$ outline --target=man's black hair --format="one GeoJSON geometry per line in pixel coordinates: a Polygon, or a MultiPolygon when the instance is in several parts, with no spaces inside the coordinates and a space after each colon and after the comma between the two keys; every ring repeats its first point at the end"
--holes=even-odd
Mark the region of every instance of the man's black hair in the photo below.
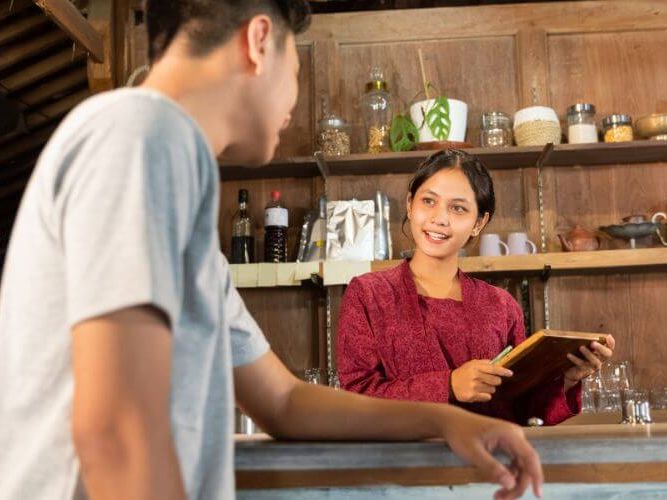
{"type": "Polygon", "coordinates": [[[146,0],[146,17],[149,47],[149,61],[153,62],[162,56],[178,33],[183,30],[188,34],[192,55],[203,56],[230,39],[234,32],[255,15],[264,14],[271,18],[276,28],[276,39],[278,47],[282,48],[287,32],[298,34],[306,30],[310,24],[311,16],[309,4],[306,0],[146,0]]]}

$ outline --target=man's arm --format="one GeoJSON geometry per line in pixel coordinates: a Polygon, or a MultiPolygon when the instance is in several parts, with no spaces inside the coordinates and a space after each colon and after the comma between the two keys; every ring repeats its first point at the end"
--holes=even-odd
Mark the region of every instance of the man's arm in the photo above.
{"type": "Polygon", "coordinates": [[[88,497],[92,499],[184,499],[185,494],[171,433],[170,412],[171,333],[164,315],[155,308],[146,306],[126,309],[79,323],[73,329],[73,368],[75,381],[72,432],[88,497]]]}
{"type": "Polygon", "coordinates": [[[275,437],[297,439],[362,440],[392,440],[401,441],[443,438],[459,456],[480,468],[488,477],[502,486],[496,498],[501,499],[517,498],[532,482],[534,493],[540,497],[543,478],[539,458],[526,439],[520,427],[510,423],[473,414],[451,405],[382,400],[301,382],[290,373],[273,353],[269,352],[253,363],[235,368],[234,377],[237,402],[243,410],[257,422],[259,426],[275,437]],[[513,458],[510,470],[494,459],[490,452],[500,448],[513,458]]]}

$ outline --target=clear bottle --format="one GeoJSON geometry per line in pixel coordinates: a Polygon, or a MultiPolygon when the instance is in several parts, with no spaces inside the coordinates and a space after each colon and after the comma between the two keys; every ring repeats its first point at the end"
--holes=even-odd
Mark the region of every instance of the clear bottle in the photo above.
{"type": "Polygon", "coordinates": [[[595,118],[595,114],[596,110],[594,104],[578,103],[569,107],[567,111],[568,131],[568,142],[571,144],[576,144],[593,143],[598,142],[598,133],[595,118]]]}
{"type": "Polygon", "coordinates": [[[238,195],[239,209],[233,218],[232,231],[232,248],[231,263],[239,264],[246,263],[251,263],[255,261],[254,252],[253,222],[248,213],[248,203],[249,197],[247,189],[240,189],[238,195]]]}
{"type": "Polygon", "coordinates": [[[369,81],[366,85],[366,91],[362,98],[361,105],[366,130],[367,150],[370,153],[376,153],[390,151],[389,136],[389,131],[392,117],[391,112],[391,96],[388,90],[388,86],[382,70],[377,67],[373,67],[370,73],[370,77],[369,81]]]}
{"type": "Polygon", "coordinates": [[[633,135],[632,120],[630,116],[621,114],[616,114],[605,117],[602,121],[602,123],[604,138],[604,142],[621,142],[632,141],[634,137],[633,135]]]}
{"type": "Polygon", "coordinates": [[[487,112],[482,114],[481,143],[481,147],[506,147],[512,145],[512,139],[511,120],[508,114],[497,111],[487,112]]]}
{"type": "Polygon", "coordinates": [[[267,205],[265,209],[265,223],[264,262],[286,262],[287,237],[288,227],[288,210],[280,204],[281,195],[280,191],[271,191],[271,200],[267,205]]]}
{"type": "Polygon", "coordinates": [[[350,142],[349,127],[347,123],[344,119],[337,116],[329,111],[326,98],[322,98],[322,110],[323,118],[319,121],[316,140],[317,150],[323,152],[325,156],[342,156],[350,154],[350,142]]]}

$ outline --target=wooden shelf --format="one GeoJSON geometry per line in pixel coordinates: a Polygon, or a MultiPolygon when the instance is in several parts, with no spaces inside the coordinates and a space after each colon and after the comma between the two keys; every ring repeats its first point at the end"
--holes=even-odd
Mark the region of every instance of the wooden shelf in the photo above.
{"type": "MultiPolygon", "coordinates": [[[[466,273],[478,275],[539,275],[547,269],[554,274],[614,273],[631,270],[635,271],[662,267],[667,268],[667,248],[648,248],[642,249],[608,250],[588,252],[563,252],[526,255],[514,255],[498,257],[466,257],[461,259],[461,269],[466,273]]],[[[393,267],[401,261],[379,261],[372,263],[371,270],[377,271],[393,267]]]]}
{"type": "MultiPolygon", "coordinates": [[[[667,248],[649,248],[647,249],[610,250],[590,252],[566,252],[496,257],[465,257],[460,260],[462,270],[467,273],[480,276],[509,276],[513,275],[530,276],[540,275],[546,271],[554,275],[598,273],[598,274],[661,269],[667,269],[667,248]]],[[[244,288],[298,286],[314,274],[319,274],[325,286],[345,285],[355,277],[366,273],[385,270],[400,264],[400,260],[370,262],[366,261],[332,261],[309,263],[260,264],[232,265],[232,275],[237,288],[244,288]]]]}
{"type": "MultiPolygon", "coordinates": [[[[580,145],[556,145],[544,161],[544,166],[555,166],[623,164],[662,162],[667,161],[667,141],[651,141],[646,140],[621,143],[600,143],[580,145]]],[[[412,151],[403,153],[353,154],[343,157],[329,157],[325,159],[331,176],[383,174],[402,174],[414,172],[418,164],[433,151],[412,151]]],[[[263,167],[251,168],[221,165],[221,180],[240,180],[293,177],[314,177],[319,174],[315,158],[311,156],[290,158],[277,160],[263,167]]],[[[473,148],[465,150],[479,157],[488,169],[506,169],[534,167],[542,151],[543,147],[510,147],[506,148],[473,148]]]]}

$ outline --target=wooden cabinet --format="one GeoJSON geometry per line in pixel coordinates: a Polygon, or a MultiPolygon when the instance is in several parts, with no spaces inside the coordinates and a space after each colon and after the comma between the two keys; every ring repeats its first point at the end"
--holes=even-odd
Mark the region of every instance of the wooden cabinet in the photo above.
{"type": "MultiPolygon", "coordinates": [[[[271,190],[279,188],[290,211],[290,258],[294,257],[299,226],[305,214],[325,191],[330,199],[371,198],[377,188],[387,192],[391,200],[394,255],[411,244],[400,232],[410,171],[424,153],[387,156],[392,166],[359,154],[330,164],[334,174],[323,181],[311,156],[321,96],[329,96],[332,109],[352,123],[352,153],[362,153],[363,132],[358,102],[371,65],[382,65],[399,111],[422,89],[417,50],[422,49],[429,79],[446,95],[469,103],[467,141],[478,145],[481,112],[495,109],[511,113],[532,103],[552,106],[563,118],[568,105],[582,101],[596,104],[598,121],[608,113],[625,113],[635,118],[653,112],[667,112],[667,59],[660,49],[667,43],[667,3],[663,0],[638,0],[631,2],[590,1],[361,12],[315,16],[311,29],[298,38],[301,92],[291,127],[285,132],[275,163],[253,172],[223,165],[220,226],[222,250],[229,250],[231,218],[235,209],[237,189],[244,187],[250,191],[252,213],[258,224],[271,190]]],[[[647,143],[627,145],[557,146],[542,168],[544,237],[548,252],[559,251],[558,235],[576,222],[590,228],[619,222],[623,216],[667,208],[667,145],[647,143]]],[[[667,385],[667,272],[663,266],[634,266],[633,272],[614,268],[603,274],[554,276],[549,281],[549,317],[552,328],[613,333],[617,340],[617,358],[631,360],[638,384],[648,387],[667,385]]],[[[325,290],[305,287],[242,290],[242,295],[280,357],[294,370],[322,365],[326,358],[326,297],[329,293],[334,325],[342,287],[325,290]]],[[[494,151],[476,150],[492,168],[499,211],[488,230],[504,234],[518,230],[527,231],[532,241],[541,241],[541,226],[537,192],[538,172],[534,165],[540,151],[514,147],[498,156],[494,151]]],[[[540,277],[529,277],[534,326],[544,323],[544,300],[540,277]]],[[[131,25],[125,46],[141,47],[142,26],[131,25]]],[[[143,62],[135,54],[127,72],[143,62]]],[[[262,244],[262,231],[257,227],[258,251],[262,244]]]]}

